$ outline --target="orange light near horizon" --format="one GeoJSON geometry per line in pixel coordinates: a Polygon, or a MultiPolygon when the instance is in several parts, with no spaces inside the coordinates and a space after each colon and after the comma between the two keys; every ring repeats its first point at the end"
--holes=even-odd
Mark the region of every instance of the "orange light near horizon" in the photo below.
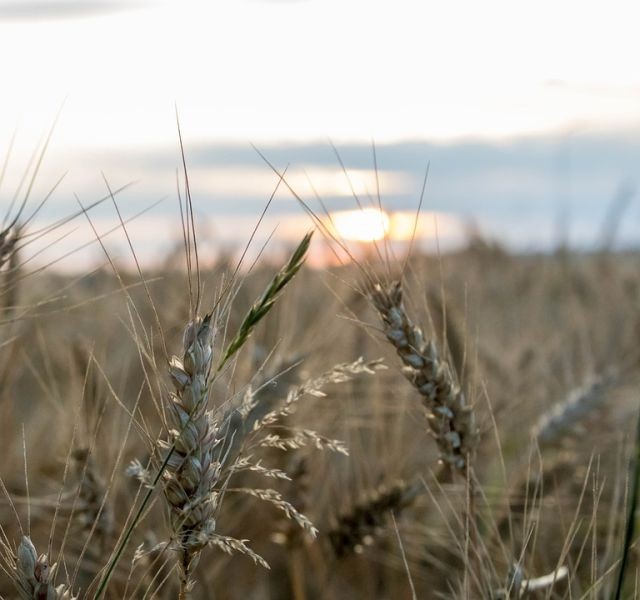
{"type": "Polygon", "coordinates": [[[415,212],[393,212],[390,216],[390,225],[388,233],[389,240],[404,241],[411,240],[414,236],[419,238],[423,236],[425,232],[424,224],[417,216],[415,212]]]}
{"type": "Polygon", "coordinates": [[[331,212],[331,219],[324,222],[334,235],[344,241],[350,241],[370,243],[385,239],[394,242],[407,242],[413,239],[419,240],[432,239],[447,239],[458,236],[461,232],[461,226],[458,219],[448,213],[422,212],[418,215],[415,211],[402,211],[386,212],[373,207],[363,209],[331,212]]]}
{"type": "Polygon", "coordinates": [[[436,237],[438,228],[442,229],[444,233],[451,231],[453,224],[453,220],[449,215],[430,212],[423,212],[418,214],[414,211],[398,211],[390,213],[390,224],[387,236],[388,240],[399,241],[409,241],[412,239],[420,239],[430,237],[436,237]]]}
{"type": "Polygon", "coordinates": [[[372,242],[383,239],[387,234],[389,230],[390,222],[389,216],[383,211],[373,208],[367,208],[360,210],[354,210],[335,212],[331,214],[331,219],[330,226],[339,238],[347,241],[372,242]]]}

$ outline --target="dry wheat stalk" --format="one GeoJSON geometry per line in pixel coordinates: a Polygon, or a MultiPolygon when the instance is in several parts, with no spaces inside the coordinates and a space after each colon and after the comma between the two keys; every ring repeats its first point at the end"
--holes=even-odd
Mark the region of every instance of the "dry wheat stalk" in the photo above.
{"type": "Polygon", "coordinates": [[[606,405],[611,388],[617,383],[618,379],[614,374],[609,374],[602,377],[598,377],[587,383],[582,387],[572,391],[565,401],[557,404],[544,414],[540,418],[533,430],[534,435],[541,446],[551,446],[563,443],[569,438],[577,433],[583,432],[585,423],[599,413],[606,405]]]}
{"type": "Polygon", "coordinates": [[[445,303],[441,293],[437,288],[428,288],[426,293],[429,310],[429,314],[433,317],[433,322],[434,331],[441,332],[442,340],[442,347],[446,348],[448,356],[450,357],[453,371],[458,378],[463,379],[466,359],[466,352],[465,341],[455,316],[455,312],[449,302],[445,303]]]}
{"type": "Polygon", "coordinates": [[[46,554],[38,556],[35,548],[29,537],[23,536],[17,551],[17,555],[14,559],[14,570],[20,597],[26,600],[71,600],[75,598],[69,588],[63,584],[54,587],[53,581],[57,564],[50,565],[46,554]]]}
{"type": "MultiPolygon", "coordinates": [[[[361,357],[351,363],[342,363],[338,364],[320,376],[313,378],[300,385],[291,388],[281,405],[254,422],[252,430],[252,437],[267,430],[276,430],[276,433],[267,433],[255,442],[255,446],[263,448],[275,448],[283,451],[294,450],[312,446],[319,450],[327,450],[348,455],[348,451],[343,441],[326,437],[312,430],[286,426],[282,423],[295,411],[297,403],[305,396],[322,398],[327,395],[322,389],[328,385],[347,382],[357,375],[366,374],[373,375],[378,371],[386,368],[380,360],[366,361],[361,357]]],[[[250,414],[254,407],[253,401],[248,400],[245,413],[250,414]]]]}
{"type": "Polygon", "coordinates": [[[354,552],[360,552],[363,546],[371,544],[375,536],[380,534],[386,522],[386,518],[392,510],[396,515],[414,502],[419,493],[421,483],[398,480],[390,484],[379,486],[365,495],[351,507],[338,516],[328,534],[329,541],[336,555],[342,557],[354,552]]]}
{"type": "Polygon", "coordinates": [[[0,268],[10,259],[16,248],[18,242],[21,236],[21,232],[19,227],[9,226],[0,232],[0,268]]]}
{"type": "MultiPolygon", "coordinates": [[[[144,535],[144,540],[137,548],[132,559],[132,566],[142,572],[139,580],[129,597],[138,597],[143,589],[146,596],[153,589],[158,590],[163,589],[165,596],[171,595],[174,591],[173,583],[170,579],[172,567],[172,561],[167,550],[167,543],[159,543],[153,531],[147,530],[144,535]]],[[[148,597],[156,597],[152,594],[148,597]]]]}
{"type": "Polygon", "coordinates": [[[192,574],[203,548],[209,544],[215,529],[214,513],[217,499],[214,488],[220,474],[220,464],[214,459],[213,452],[219,441],[216,427],[207,413],[208,397],[213,356],[213,342],[214,334],[210,315],[191,321],[184,331],[182,358],[172,357],[170,365],[170,373],[175,392],[171,396],[170,409],[168,413],[172,426],[169,442],[160,443],[165,455],[174,447],[163,474],[165,496],[170,510],[170,523],[174,542],[178,548],[181,589],[180,598],[187,598],[193,584],[192,574]]]}
{"type": "Polygon", "coordinates": [[[266,373],[261,373],[247,390],[243,396],[240,406],[231,408],[229,413],[221,420],[226,424],[225,447],[224,453],[229,455],[231,461],[235,459],[248,434],[253,430],[254,424],[275,409],[277,405],[287,393],[289,389],[300,382],[300,367],[303,361],[299,356],[288,360],[281,361],[266,373]]]}
{"type": "Polygon", "coordinates": [[[506,505],[496,519],[496,532],[503,538],[508,538],[513,519],[519,520],[528,517],[528,521],[533,521],[536,513],[544,500],[556,491],[558,487],[571,480],[576,470],[575,456],[570,453],[562,452],[555,455],[542,465],[540,471],[532,474],[530,468],[522,468],[518,470],[518,477],[506,494],[506,505]]]}
{"type": "MultiPolygon", "coordinates": [[[[309,429],[305,429],[285,424],[295,410],[297,404],[306,396],[313,398],[323,398],[327,395],[323,390],[327,385],[348,382],[355,376],[363,374],[374,374],[385,367],[377,360],[365,362],[362,357],[353,362],[338,364],[321,375],[289,389],[286,398],[259,419],[252,419],[253,412],[256,408],[256,398],[250,389],[237,413],[252,420],[252,427],[243,440],[239,456],[224,472],[235,473],[246,471],[253,471],[271,479],[291,481],[291,477],[282,469],[264,467],[259,460],[256,464],[250,455],[245,457],[244,452],[254,450],[275,449],[285,452],[314,447],[318,450],[326,450],[348,456],[347,448],[342,441],[329,438],[309,429]]],[[[229,492],[234,491],[258,498],[273,505],[313,538],[318,532],[310,521],[280,495],[277,491],[270,489],[236,488],[227,488],[229,492]]]]}
{"type": "Polygon", "coordinates": [[[408,316],[403,301],[402,286],[398,280],[384,288],[379,284],[374,285],[370,293],[370,298],[382,321],[385,334],[404,364],[403,373],[423,398],[423,404],[428,412],[428,424],[438,446],[441,460],[461,472],[466,468],[469,456],[477,446],[478,434],[472,407],[466,403],[464,395],[456,381],[447,362],[442,357],[433,341],[424,339],[422,331],[408,316]]]}
{"type": "MultiPolygon", "coordinates": [[[[309,507],[311,501],[309,490],[311,479],[307,460],[305,456],[294,456],[290,459],[288,495],[293,498],[293,503],[299,511],[305,512],[309,507]]],[[[283,545],[290,551],[303,544],[308,537],[299,527],[294,526],[290,519],[284,519],[280,525],[280,531],[273,534],[271,539],[276,543],[283,545]]]]}
{"type": "MultiPolygon", "coordinates": [[[[169,364],[174,391],[170,396],[168,416],[169,440],[159,442],[162,466],[159,472],[162,476],[172,532],[171,547],[177,550],[179,558],[180,599],[189,598],[194,583],[192,576],[202,551],[207,546],[215,546],[228,553],[239,552],[250,556],[254,561],[268,568],[267,563],[240,540],[216,533],[215,514],[226,483],[234,471],[234,465],[226,466],[228,454],[217,451],[224,437],[223,428],[217,425],[208,411],[208,400],[214,377],[244,345],[257,325],[271,309],[284,288],[301,268],[312,237],[312,231],[304,236],[285,266],[277,272],[262,295],[252,306],[244,318],[238,331],[224,350],[217,366],[213,366],[214,326],[211,313],[202,318],[196,316],[184,330],[182,358],[173,356],[169,364]]],[[[258,494],[254,489],[252,494],[276,504],[302,523],[305,519],[271,490],[258,494]]],[[[151,479],[140,464],[134,462],[128,471],[144,481],[151,479]]],[[[260,465],[244,466],[260,472],[260,465]]],[[[262,468],[263,474],[270,471],[262,468]]]]}
{"type": "Polygon", "coordinates": [[[5,319],[8,320],[15,311],[20,299],[21,260],[20,253],[20,249],[14,245],[14,248],[10,251],[7,268],[4,272],[4,280],[2,286],[2,291],[4,296],[3,303],[5,311],[5,319]]]}
{"type": "Polygon", "coordinates": [[[513,564],[510,569],[509,573],[507,586],[493,592],[492,596],[492,600],[519,600],[526,597],[532,592],[552,589],[554,584],[567,578],[569,573],[568,569],[563,565],[551,573],[540,577],[534,578],[526,579],[522,568],[517,564],[513,564]]]}
{"type": "Polygon", "coordinates": [[[107,490],[106,485],[98,470],[97,466],[92,456],[87,448],[80,448],[72,452],[76,471],[80,480],[78,491],[78,503],[75,512],[84,530],[91,535],[95,543],[91,545],[91,548],[104,550],[114,531],[114,516],[111,504],[104,501],[107,490]]]}

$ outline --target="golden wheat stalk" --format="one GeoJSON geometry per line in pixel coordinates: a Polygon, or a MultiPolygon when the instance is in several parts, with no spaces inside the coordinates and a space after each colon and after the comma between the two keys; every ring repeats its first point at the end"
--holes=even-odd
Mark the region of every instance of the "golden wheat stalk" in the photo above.
{"type": "Polygon", "coordinates": [[[402,287],[398,280],[385,287],[375,283],[370,293],[370,298],[383,323],[383,331],[404,364],[403,373],[422,397],[424,406],[427,410],[429,428],[437,443],[441,460],[464,474],[468,462],[468,458],[477,445],[478,435],[473,409],[466,401],[463,392],[455,379],[447,362],[440,354],[433,340],[425,340],[421,329],[411,321],[404,306],[402,287]]]}
{"type": "Polygon", "coordinates": [[[170,431],[170,441],[160,443],[165,454],[173,449],[163,474],[164,492],[169,508],[172,534],[178,549],[181,592],[179,598],[187,598],[193,585],[192,574],[203,548],[208,544],[215,529],[214,513],[216,508],[216,496],[212,493],[220,472],[219,465],[214,459],[213,451],[218,442],[216,426],[210,422],[207,409],[213,354],[213,343],[214,333],[211,323],[211,314],[201,318],[197,318],[186,327],[183,337],[183,353],[181,358],[173,357],[170,364],[170,375],[175,390],[171,397],[169,417],[173,426],[170,431]]]}
{"type": "Polygon", "coordinates": [[[383,530],[387,518],[392,512],[397,515],[404,509],[413,504],[419,493],[421,485],[419,482],[407,482],[400,479],[387,485],[383,484],[370,491],[358,500],[355,504],[344,511],[336,518],[334,524],[328,532],[328,539],[336,556],[343,557],[354,552],[361,552],[364,545],[370,545],[376,536],[383,530]]]}

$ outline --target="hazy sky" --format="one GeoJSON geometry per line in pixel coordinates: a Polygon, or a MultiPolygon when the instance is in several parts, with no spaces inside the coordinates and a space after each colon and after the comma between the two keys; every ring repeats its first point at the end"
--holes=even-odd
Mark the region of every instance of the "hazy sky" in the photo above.
{"type": "Polygon", "coordinates": [[[47,126],[63,98],[68,98],[57,137],[58,144],[94,147],[174,143],[173,103],[179,104],[185,135],[190,139],[275,140],[330,136],[337,140],[369,139],[372,135],[379,141],[413,138],[447,139],[463,136],[499,136],[546,132],[574,126],[637,127],[640,116],[640,39],[636,32],[640,14],[638,2],[526,1],[501,0],[432,2],[427,0],[239,0],[195,2],[121,2],[4,0],[0,2],[0,52],[4,85],[0,101],[0,131],[6,136],[18,122],[23,139],[47,126]]]}
{"type": "MultiPolygon", "coordinates": [[[[73,191],[89,202],[104,190],[100,173],[103,169],[115,185],[141,180],[135,192],[121,198],[130,211],[161,196],[174,197],[177,140],[174,111],[176,102],[203,214],[249,221],[268,197],[276,180],[250,149],[251,142],[268,149],[282,167],[292,162],[296,186],[310,193],[307,174],[322,195],[337,203],[350,192],[325,139],[356,149],[347,157],[363,194],[374,190],[370,143],[373,137],[380,148],[413,148],[418,154],[381,153],[381,181],[390,203],[409,207],[416,200],[423,165],[432,160],[429,208],[497,221],[528,207],[548,224],[564,209],[556,205],[560,196],[586,198],[585,202],[608,202],[616,188],[636,172],[637,146],[626,144],[640,133],[639,6],[637,2],[515,1],[339,0],[120,1],[60,0],[0,0],[0,49],[3,83],[0,95],[0,153],[17,130],[10,176],[0,194],[0,203],[9,196],[32,149],[65,102],[43,173],[41,193],[61,172],[70,171],[51,205],[53,210],[74,206],[73,191]],[[611,139],[624,166],[602,167],[611,139]],[[590,166],[579,159],[581,140],[589,139],[590,166]],[[321,148],[331,159],[314,160],[321,148]],[[393,154],[408,163],[385,161],[393,154]],[[464,158],[475,147],[474,163],[464,158]]],[[[274,214],[298,210],[290,198],[274,214]]]]}

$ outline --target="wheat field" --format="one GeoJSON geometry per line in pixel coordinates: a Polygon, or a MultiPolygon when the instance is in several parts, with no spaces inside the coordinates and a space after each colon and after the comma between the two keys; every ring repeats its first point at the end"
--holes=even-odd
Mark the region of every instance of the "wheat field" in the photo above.
{"type": "Polygon", "coordinates": [[[102,269],[73,275],[31,267],[27,213],[9,215],[1,239],[3,328],[0,346],[0,598],[346,599],[351,598],[637,598],[638,558],[633,536],[634,464],[640,329],[640,272],[637,254],[603,251],[517,255],[476,235],[461,250],[434,255],[393,256],[382,241],[366,259],[320,270],[304,265],[308,247],[327,235],[320,225],[279,261],[266,253],[252,266],[223,257],[214,264],[199,264],[189,197],[183,215],[184,248],[159,266],[138,268],[108,260],[102,269]]]}

